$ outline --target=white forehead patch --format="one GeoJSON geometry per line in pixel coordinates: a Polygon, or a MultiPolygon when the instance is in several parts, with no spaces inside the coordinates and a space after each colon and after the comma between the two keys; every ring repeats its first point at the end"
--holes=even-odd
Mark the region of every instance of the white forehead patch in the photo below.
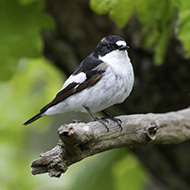
{"type": "Polygon", "coordinates": [[[120,40],[116,42],[117,46],[126,46],[127,45],[125,41],[120,40]]]}

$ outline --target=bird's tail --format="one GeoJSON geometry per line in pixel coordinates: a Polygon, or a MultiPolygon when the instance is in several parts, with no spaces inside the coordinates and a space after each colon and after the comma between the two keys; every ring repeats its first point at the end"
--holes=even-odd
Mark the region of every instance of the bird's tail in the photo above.
{"type": "Polygon", "coordinates": [[[34,116],[24,123],[23,125],[27,125],[33,122],[41,117],[42,117],[42,113],[38,113],[38,114],[34,116]]]}

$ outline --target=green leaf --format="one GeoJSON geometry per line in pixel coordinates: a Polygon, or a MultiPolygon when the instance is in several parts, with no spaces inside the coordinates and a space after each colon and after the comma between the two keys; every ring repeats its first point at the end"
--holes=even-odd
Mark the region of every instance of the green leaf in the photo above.
{"type": "Polygon", "coordinates": [[[114,1],[112,0],[90,0],[90,8],[95,12],[98,14],[106,14],[112,7],[114,1]]]}
{"type": "Polygon", "coordinates": [[[180,5],[184,2],[181,0],[172,0],[173,5],[177,7],[182,6],[180,5]]]}
{"type": "Polygon", "coordinates": [[[163,34],[162,32],[159,36],[159,38],[157,38],[158,42],[157,40],[157,44],[155,48],[155,53],[154,57],[155,63],[159,65],[162,64],[165,57],[166,52],[170,38],[171,38],[171,28],[169,25],[168,28],[165,28],[163,34]]]}
{"type": "Polygon", "coordinates": [[[149,49],[153,48],[155,52],[154,59],[156,64],[161,64],[164,60],[169,41],[172,35],[172,33],[174,29],[175,20],[174,13],[174,8],[170,0],[166,1],[152,0],[149,4],[147,11],[140,13],[138,16],[139,21],[142,23],[143,31],[142,29],[143,39],[143,44],[144,48],[149,49]],[[158,6],[159,4],[159,8],[158,10],[158,6]]]}
{"type": "Polygon", "coordinates": [[[147,8],[150,0],[142,0],[144,1],[140,0],[134,0],[136,1],[131,1],[131,4],[132,2],[134,6],[136,11],[139,13],[146,11],[147,8]]]}
{"type": "Polygon", "coordinates": [[[92,10],[96,12],[98,14],[104,14],[108,13],[111,20],[113,20],[120,28],[124,27],[132,15],[134,11],[135,10],[139,12],[141,12],[145,11],[148,5],[149,0],[143,0],[145,1],[137,0],[136,1],[130,0],[91,0],[90,2],[90,6],[92,10]]]}
{"type": "Polygon", "coordinates": [[[187,55],[189,58],[190,54],[190,42],[189,44],[190,40],[190,1],[186,0],[182,1],[179,2],[181,3],[176,4],[179,10],[179,33],[178,31],[177,37],[182,41],[184,48],[187,52],[187,55]]]}
{"type": "Polygon", "coordinates": [[[37,57],[41,55],[42,49],[42,42],[40,32],[43,28],[52,28],[53,24],[51,17],[43,12],[41,7],[41,3],[35,2],[29,4],[23,5],[19,4],[19,2],[14,0],[15,1],[0,0],[0,21],[1,25],[0,36],[0,50],[1,54],[0,59],[0,80],[8,80],[13,75],[17,65],[20,58],[25,57],[37,57]]]}
{"type": "Polygon", "coordinates": [[[121,28],[125,26],[128,20],[129,20],[133,13],[134,7],[132,2],[131,4],[131,0],[117,0],[115,4],[113,6],[109,13],[110,19],[112,20],[121,28]]]}
{"type": "Polygon", "coordinates": [[[19,3],[24,5],[29,4],[35,2],[37,2],[37,0],[17,0],[19,3]]]}
{"type": "Polygon", "coordinates": [[[90,6],[92,10],[93,10],[98,14],[104,14],[108,13],[111,20],[113,20],[120,28],[124,27],[131,16],[133,12],[134,8],[133,1],[131,0],[91,0],[90,2],[90,6]]]}

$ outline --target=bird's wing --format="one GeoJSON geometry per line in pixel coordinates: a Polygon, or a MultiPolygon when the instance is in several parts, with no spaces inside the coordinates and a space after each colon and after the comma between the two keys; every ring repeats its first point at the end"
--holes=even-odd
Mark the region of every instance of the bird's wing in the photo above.
{"type": "Polygon", "coordinates": [[[77,93],[94,85],[101,79],[108,67],[108,65],[100,60],[96,58],[95,58],[90,55],[85,59],[75,71],[65,82],[63,86],[56,96],[50,103],[43,107],[40,111],[41,115],[43,113],[49,108],[57,104],[62,101],[63,101],[70,96],[77,93]]]}

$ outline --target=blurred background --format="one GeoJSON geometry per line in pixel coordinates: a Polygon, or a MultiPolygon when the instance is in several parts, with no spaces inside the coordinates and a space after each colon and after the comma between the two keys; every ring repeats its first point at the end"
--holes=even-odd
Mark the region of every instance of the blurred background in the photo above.
{"type": "Polygon", "coordinates": [[[135,84],[132,94],[123,104],[111,107],[108,111],[114,115],[155,112],[154,113],[173,111],[189,107],[190,99],[190,1],[186,0],[145,0],[141,1],[125,0],[64,0],[40,0],[14,0],[10,1],[0,0],[0,7],[0,190],[31,190],[76,190],[80,189],[87,190],[100,189],[109,190],[139,190],[144,189],[149,190],[190,190],[190,156],[189,141],[176,145],[159,145],[147,147],[129,147],[105,152],[86,159],[69,167],[68,171],[58,179],[52,179],[46,174],[34,176],[30,173],[30,166],[32,161],[37,158],[40,154],[49,150],[55,146],[58,140],[57,129],[61,124],[79,120],[86,122],[92,120],[87,114],[77,113],[68,113],[61,115],[45,117],[28,126],[22,125],[25,121],[35,114],[46,104],[53,99],[55,95],[62,85],[64,80],[69,76],[86,56],[91,53],[101,38],[108,35],[119,35],[125,39],[130,47],[129,54],[135,70],[135,84]]]}

